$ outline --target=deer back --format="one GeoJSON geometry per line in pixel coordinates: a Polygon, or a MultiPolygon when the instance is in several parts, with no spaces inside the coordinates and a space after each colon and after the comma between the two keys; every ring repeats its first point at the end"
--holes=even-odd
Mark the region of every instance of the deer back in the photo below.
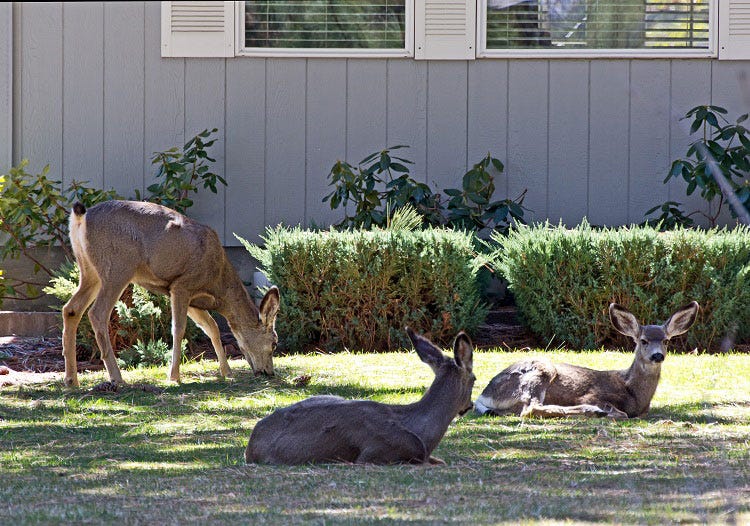
{"type": "Polygon", "coordinates": [[[108,201],[89,208],[85,216],[85,244],[82,248],[87,258],[101,275],[115,270],[122,271],[133,269],[135,281],[149,288],[166,290],[177,279],[188,288],[218,293],[227,278],[233,278],[236,273],[227,260],[218,236],[214,230],[168,208],[152,203],[128,201],[108,201]]]}

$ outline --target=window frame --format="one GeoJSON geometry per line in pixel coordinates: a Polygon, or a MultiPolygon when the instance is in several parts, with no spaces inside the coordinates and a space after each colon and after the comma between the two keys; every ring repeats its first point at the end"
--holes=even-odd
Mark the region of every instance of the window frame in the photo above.
{"type": "Polygon", "coordinates": [[[282,57],[316,58],[414,58],[415,26],[414,22],[415,14],[414,0],[405,0],[405,48],[389,49],[382,48],[372,49],[354,48],[350,49],[342,48],[273,48],[245,47],[245,1],[235,2],[235,57],[263,57],[267,58],[282,57]]]}
{"type": "Polygon", "coordinates": [[[549,59],[562,58],[573,59],[620,58],[624,59],[639,58],[716,58],[718,54],[718,32],[719,0],[709,0],[709,24],[708,48],[658,48],[642,49],[634,48],[612,49],[551,49],[547,48],[519,49],[487,49],[487,32],[486,28],[487,0],[477,0],[477,38],[476,59],[491,58],[526,58],[549,59]]]}

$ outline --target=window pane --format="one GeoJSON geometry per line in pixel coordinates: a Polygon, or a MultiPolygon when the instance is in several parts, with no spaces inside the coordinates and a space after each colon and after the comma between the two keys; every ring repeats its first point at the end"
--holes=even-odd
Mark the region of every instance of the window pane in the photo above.
{"type": "Polygon", "coordinates": [[[259,0],[245,2],[245,46],[260,48],[334,48],[397,49],[405,47],[405,0],[259,0]]]}
{"type": "Polygon", "coordinates": [[[708,48],[709,28],[709,0],[487,0],[487,17],[486,21],[487,49],[530,48],[565,49],[619,49],[708,48]]]}

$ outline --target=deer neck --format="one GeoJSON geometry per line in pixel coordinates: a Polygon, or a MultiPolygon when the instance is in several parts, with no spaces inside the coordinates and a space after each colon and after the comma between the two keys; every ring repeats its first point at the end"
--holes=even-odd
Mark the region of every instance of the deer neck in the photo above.
{"type": "Polygon", "coordinates": [[[257,325],[258,321],[258,312],[256,307],[245,287],[235,270],[231,268],[225,268],[220,280],[220,285],[223,290],[223,296],[218,309],[219,313],[226,319],[230,326],[237,327],[241,327],[257,325]]]}
{"type": "Polygon", "coordinates": [[[457,391],[461,389],[460,382],[449,374],[445,373],[438,375],[419,402],[404,406],[403,424],[422,440],[429,454],[435,449],[460,409],[456,407],[457,391]]]}
{"type": "Polygon", "coordinates": [[[652,363],[642,358],[639,353],[636,356],[630,367],[622,372],[628,392],[635,400],[640,413],[647,410],[654,395],[660,379],[661,363],[652,363]]]}

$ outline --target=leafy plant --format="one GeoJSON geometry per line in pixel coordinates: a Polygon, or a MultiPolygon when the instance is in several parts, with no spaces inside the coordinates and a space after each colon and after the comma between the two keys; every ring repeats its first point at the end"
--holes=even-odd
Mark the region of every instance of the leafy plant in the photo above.
{"type": "Polygon", "coordinates": [[[647,220],[641,225],[657,228],[663,231],[668,230],[672,230],[679,227],[683,227],[688,228],[693,227],[695,223],[691,216],[696,213],[686,215],[681,208],[681,203],[673,201],[667,201],[648,210],[645,215],[648,216],[659,210],[661,212],[659,216],[647,220]]]}
{"type": "Polygon", "coordinates": [[[494,167],[498,174],[503,172],[504,166],[501,161],[492,157],[490,153],[463,176],[462,183],[462,189],[449,189],[443,190],[450,198],[447,204],[447,224],[459,228],[467,230],[475,230],[480,234],[487,234],[492,230],[497,230],[506,234],[512,220],[523,224],[524,210],[523,206],[526,190],[515,200],[509,199],[491,201],[495,191],[494,177],[490,172],[490,166],[494,167]]]}
{"type": "Polygon", "coordinates": [[[701,132],[699,138],[690,144],[685,157],[674,161],[664,182],[681,177],[687,184],[686,195],[691,195],[699,189],[701,197],[710,203],[718,200],[713,215],[697,211],[686,214],[679,209],[679,203],[671,202],[656,206],[647,212],[647,216],[661,209],[662,213],[663,228],[673,225],[687,225],[686,219],[699,213],[707,219],[711,226],[715,226],[727,202],[733,217],[743,217],[745,223],[750,224],[750,145],[750,132],[742,123],[748,119],[748,113],[739,116],[733,124],[724,116],[728,113],[725,108],[712,105],[700,105],[689,110],[683,119],[692,119],[690,134],[701,132]]]}
{"type": "Polygon", "coordinates": [[[477,231],[484,235],[493,230],[506,231],[511,221],[523,222],[525,190],[518,198],[492,201],[495,190],[493,170],[499,174],[504,170],[503,163],[489,154],[463,176],[461,189],[447,189],[443,192],[450,198],[444,203],[440,194],[433,192],[428,185],[416,181],[410,177],[408,165],[413,163],[408,159],[391,155],[392,151],[408,147],[404,145],[397,145],[367,156],[356,166],[340,160],[335,163],[328,176],[334,190],[323,198],[324,202],[329,201],[332,209],[353,204],[353,215],[346,214],[343,220],[335,225],[341,228],[369,228],[386,226],[391,213],[407,205],[412,206],[423,219],[423,226],[448,226],[477,231]]]}
{"type": "MultiPolygon", "coordinates": [[[[16,167],[12,167],[7,175],[3,176],[8,182],[4,188],[0,187],[0,233],[4,234],[5,241],[0,247],[0,260],[25,257],[33,264],[35,273],[42,272],[47,275],[37,282],[14,278],[6,278],[0,282],[0,304],[4,298],[25,299],[34,299],[40,296],[40,288],[55,275],[55,269],[48,267],[38,255],[36,248],[58,246],[68,261],[73,261],[74,257],[68,241],[68,216],[73,205],[77,201],[88,207],[103,201],[122,198],[113,190],[100,190],[86,186],[85,182],[74,181],[63,191],[61,181],[49,178],[49,164],[38,174],[27,173],[28,160],[24,160],[16,167]]],[[[217,129],[202,131],[187,142],[181,151],[175,148],[153,154],[152,164],[159,166],[155,177],[161,180],[148,187],[150,194],[145,200],[169,206],[183,213],[194,203],[188,196],[198,191],[200,182],[206,188],[216,193],[217,183],[226,184],[224,178],[210,171],[208,163],[215,161],[205,151],[215,143],[214,139],[207,140],[217,129]]],[[[136,198],[141,199],[140,191],[135,189],[136,198]]]]}
{"type": "MultiPolygon", "coordinates": [[[[48,178],[49,164],[38,174],[31,174],[26,171],[29,161],[24,159],[17,167],[12,167],[7,175],[7,183],[3,189],[0,201],[0,231],[4,236],[4,242],[0,247],[0,260],[23,257],[33,262],[35,272],[43,271],[48,277],[54,276],[54,270],[47,267],[34,250],[43,247],[60,246],[67,258],[73,260],[73,255],[68,243],[67,218],[72,204],[76,201],[80,201],[86,206],[91,206],[99,202],[118,197],[114,190],[98,190],[87,187],[83,182],[74,181],[63,191],[61,182],[48,178]]],[[[40,284],[12,278],[5,288],[4,297],[27,298],[38,297],[40,284]]]]}
{"type": "Polygon", "coordinates": [[[335,187],[334,191],[323,198],[323,202],[330,200],[331,209],[335,209],[342,205],[347,206],[350,202],[354,207],[354,215],[348,215],[335,226],[353,228],[360,227],[368,229],[377,226],[385,226],[389,213],[409,204],[425,217],[428,223],[439,222],[439,217],[436,213],[439,201],[426,184],[417,182],[409,176],[408,164],[413,164],[411,160],[391,155],[391,151],[406,148],[406,145],[397,145],[365,157],[356,167],[344,161],[336,161],[329,174],[330,185],[335,187]]]}
{"type": "MultiPolygon", "coordinates": [[[[144,200],[164,205],[183,213],[194,204],[189,194],[198,192],[198,185],[202,183],[203,187],[217,194],[217,183],[227,184],[224,178],[211,171],[208,162],[215,162],[215,159],[209,156],[206,150],[214,144],[217,139],[210,139],[211,134],[219,131],[215,128],[210,131],[206,129],[199,133],[187,142],[180,151],[176,146],[166,151],[153,153],[152,164],[158,167],[155,176],[159,180],[151,185],[146,189],[151,193],[144,200]]],[[[140,191],[135,189],[136,199],[141,200],[140,191]]]]}
{"type": "MultiPolygon", "coordinates": [[[[138,339],[135,344],[120,351],[118,358],[118,365],[124,369],[130,369],[150,367],[159,367],[167,365],[170,361],[172,352],[170,346],[161,339],[145,341],[138,339]]],[[[186,349],[186,340],[181,341],[182,352],[184,353],[186,349]]]]}

